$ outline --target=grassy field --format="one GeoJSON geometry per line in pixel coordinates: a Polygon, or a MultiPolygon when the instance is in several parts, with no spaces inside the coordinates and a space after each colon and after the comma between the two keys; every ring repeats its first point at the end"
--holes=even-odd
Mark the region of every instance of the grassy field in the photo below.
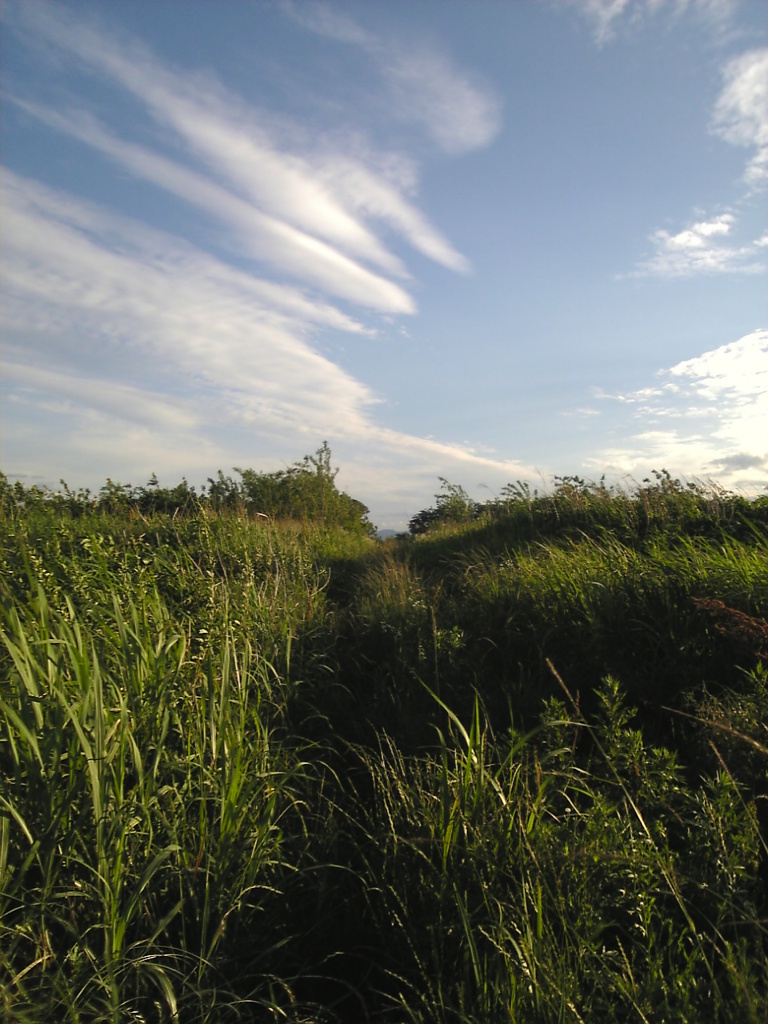
{"type": "Polygon", "coordinates": [[[0,1014],[12,1022],[325,1022],[329,1024],[461,1022],[751,1022],[765,1024],[768,1013],[768,503],[681,484],[663,472],[628,494],[564,477],[544,496],[517,485],[480,507],[452,484],[412,521],[410,536],[376,541],[362,505],[337,492],[326,446],[287,473],[212,480],[208,490],[106,487],[96,496],[0,486],[0,1014]]]}

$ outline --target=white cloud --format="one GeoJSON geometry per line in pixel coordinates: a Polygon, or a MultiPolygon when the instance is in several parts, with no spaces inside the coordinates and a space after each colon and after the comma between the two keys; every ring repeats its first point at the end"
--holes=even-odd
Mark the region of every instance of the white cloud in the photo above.
{"type": "Polygon", "coordinates": [[[48,124],[89,144],[131,172],[203,209],[225,224],[238,243],[238,248],[253,258],[321,287],[331,294],[383,312],[409,314],[415,311],[413,300],[400,286],[373,272],[327,243],[268,214],[202,175],[140,146],[122,141],[88,116],[65,116],[29,103],[20,104],[48,124]]]}
{"type": "MultiPolygon", "coordinates": [[[[30,117],[86,145],[127,173],[204,212],[194,223],[194,238],[212,238],[220,255],[7,170],[1,176],[4,442],[24,470],[33,464],[54,481],[63,470],[77,484],[158,471],[197,473],[311,450],[326,437],[370,483],[364,498],[382,508],[440,474],[479,472],[499,486],[529,469],[470,447],[409,435],[379,425],[373,415],[382,398],[316,349],[315,340],[322,329],[368,338],[376,332],[336,300],[390,317],[415,312],[408,269],[388,243],[396,235],[416,251],[451,270],[466,272],[470,266],[416,205],[417,165],[404,153],[375,151],[362,136],[324,134],[322,125],[303,127],[247,105],[211,75],[170,69],[133,38],[109,34],[61,6],[13,4],[4,14],[6,26],[44,48],[53,75],[66,75],[66,106],[40,102],[35,90],[14,100],[30,117]],[[101,95],[118,89],[135,106],[132,118],[108,121],[101,95]],[[364,475],[374,462],[387,471],[364,475]]],[[[387,83],[395,117],[413,119],[449,153],[486,143],[498,127],[495,100],[444,57],[416,48],[407,55],[376,41],[374,66],[387,83]]],[[[369,47],[372,39],[349,28],[350,42],[369,47]]]]}
{"type": "Polygon", "coordinates": [[[555,0],[572,7],[592,25],[595,42],[601,46],[610,41],[616,36],[620,25],[627,23],[634,26],[650,16],[654,16],[661,12],[667,12],[672,18],[678,18],[690,11],[717,34],[721,34],[728,25],[739,0],[555,0]]]}
{"type": "Polygon", "coordinates": [[[26,18],[54,47],[63,48],[89,68],[129,91],[164,128],[171,128],[178,140],[220,180],[214,183],[166,158],[119,139],[83,113],[64,115],[27,102],[26,108],[55,127],[75,135],[132,170],[223,217],[256,245],[258,258],[272,258],[277,265],[297,275],[314,275],[321,286],[356,303],[369,285],[373,308],[383,308],[392,301],[400,312],[413,311],[413,304],[399,287],[375,278],[361,263],[369,263],[396,277],[409,277],[401,261],[390,252],[365,221],[378,219],[407,239],[419,252],[454,270],[467,270],[468,264],[403,194],[397,179],[380,171],[378,165],[393,166],[399,162],[371,152],[368,166],[344,153],[333,152],[321,134],[314,140],[304,132],[288,131],[282,145],[273,135],[281,131],[279,123],[230,93],[213,77],[170,71],[137,42],[120,42],[47,5],[38,4],[26,18]]]}
{"type": "Polygon", "coordinates": [[[491,89],[460,68],[445,54],[423,43],[378,37],[344,15],[325,4],[292,5],[289,9],[296,20],[306,28],[328,38],[359,47],[374,59],[388,92],[387,111],[401,120],[421,125],[441,148],[450,153],[460,153],[488,145],[501,128],[501,104],[491,89]]]}
{"type": "Polygon", "coordinates": [[[100,230],[98,207],[74,201],[7,172],[3,176],[4,322],[9,336],[23,338],[29,348],[40,339],[53,346],[63,363],[102,366],[105,375],[113,361],[138,360],[167,381],[177,377],[221,389],[229,396],[234,416],[258,409],[260,417],[284,424],[304,423],[318,431],[327,416],[340,431],[353,429],[364,417],[363,411],[375,398],[366,388],[317,353],[304,339],[309,327],[326,324],[359,332],[357,323],[323,301],[316,305],[299,292],[245,274],[192,247],[107,214],[100,230]]]}
{"type": "Polygon", "coordinates": [[[652,234],[650,239],[655,249],[653,255],[641,262],[629,276],[685,277],[698,274],[758,272],[766,268],[758,259],[761,241],[742,246],[729,245],[725,240],[730,235],[736,219],[732,213],[723,213],[709,220],[699,220],[675,234],[661,228],[652,234]]]}
{"type": "Polygon", "coordinates": [[[363,215],[371,216],[387,224],[409,241],[413,248],[435,261],[453,270],[467,273],[470,269],[470,263],[448,243],[433,227],[421,213],[405,200],[400,191],[379,175],[374,174],[361,160],[341,154],[331,154],[318,157],[315,174],[332,190],[337,190],[342,194],[348,207],[363,215]]]}
{"type": "Polygon", "coordinates": [[[632,410],[626,441],[602,449],[587,463],[590,467],[640,476],[655,468],[667,468],[675,474],[711,477],[725,486],[760,491],[768,484],[768,330],[760,329],[738,340],[679,363],[659,373],[660,384],[622,396],[602,396],[619,399],[632,410]]]}
{"type": "Polygon", "coordinates": [[[37,417],[45,416],[53,423],[42,458],[38,447],[34,462],[45,466],[53,482],[62,474],[90,483],[99,472],[123,478],[162,469],[179,475],[274,456],[275,450],[312,450],[322,437],[334,444],[364,445],[369,456],[388,461],[389,468],[362,498],[386,508],[393,481],[417,477],[423,482],[455,467],[484,472],[500,484],[527,471],[523,466],[457,445],[409,435],[378,425],[372,415],[380,397],[312,347],[313,331],[326,326],[358,335],[366,328],[343,312],[298,290],[251,276],[179,240],[7,171],[1,177],[4,339],[5,440],[19,460],[29,448],[37,417]],[[228,435],[226,450],[216,439],[228,435]],[[254,450],[253,438],[261,438],[261,448],[254,450]]]}
{"type": "MultiPolygon", "coordinates": [[[[667,371],[671,377],[687,379],[696,394],[711,402],[732,401],[759,402],[762,408],[768,400],[768,330],[758,330],[733,343],[725,345],[688,360],[680,362],[667,371]]],[[[768,442],[768,428],[762,437],[768,442]]]]}
{"type": "MultiPolygon", "coordinates": [[[[258,125],[259,111],[243,108],[237,97],[225,94],[217,82],[198,83],[193,77],[170,73],[142,49],[137,53],[127,53],[112,41],[92,32],[66,32],[56,31],[55,43],[69,47],[139,98],[163,126],[172,128],[195,154],[234,186],[241,205],[254,204],[256,211],[265,210],[288,232],[291,225],[303,235],[317,236],[345,251],[396,274],[405,276],[404,267],[364,225],[349,214],[322,181],[317,180],[308,159],[277,149],[258,125]]],[[[49,113],[47,120],[54,126],[78,133],[82,140],[101,147],[108,135],[83,116],[63,118],[49,113]]],[[[45,117],[45,111],[26,105],[33,112],[45,117]]],[[[109,146],[114,152],[118,142],[111,136],[109,146]]],[[[172,168],[167,180],[172,182],[176,168],[172,168]]]]}
{"type": "Polygon", "coordinates": [[[623,15],[631,0],[577,0],[570,0],[572,5],[577,5],[581,14],[587,18],[592,24],[596,42],[601,44],[612,38],[615,32],[614,25],[623,15]]]}
{"type": "Polygon", "coordinates": [[[288,2],[283,4],[283,8],[293,19],[304,27],[318,34],[337,41],[355,45],[365,48],[373,47],[376,38],[356,22],[328,4],[317,2],[307,2],[298,3],[288,2]]]}
{"type": "Polygon", "coordinates": [[[730,61],[723,71],[724,85],[715,107],[713,121],[714,131],[724,139],[733,144],[756,150],[745,171],[745,179],[752,187],[768,184],[768,47],[747,52],[730,61]]]}
{"type": "Polygon", "coordinates": [[[460,72],[440,53],[423,50],[394,54],[382,61],[382,68],[402,118],[422,124],[447,153],[459,153],[482,147],[490,143],[500,130],[500,105],[487,91],[482,89],[466,74],[460,72]]]}
{"type": "Polygon", "coordinates": [[[723,214],[710,221],[696,222],[692,227],[677,235],[672,237],[667,236],[670,248],[684,249],[703,248],[707,239],[720,235],[729,235],[734,218],[732,214],[723,214]]]}
{"type": "Polygon", "coordinates": [[[191,433],[202,424],[194,405],[164,393],[155,393],[148,389],[103,379],[94,379],[5,360],[3,364],[3,375],[6,383],[12,383],[18,396],[35,394],[48,396],[48,401],[63,411],[88,409],[105,417],[143,426],[152,431],[191,433]]]}

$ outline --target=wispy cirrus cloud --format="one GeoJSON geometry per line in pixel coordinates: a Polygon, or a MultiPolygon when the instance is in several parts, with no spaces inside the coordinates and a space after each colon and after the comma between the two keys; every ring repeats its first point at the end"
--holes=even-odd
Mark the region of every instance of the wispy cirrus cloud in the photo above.
{"type": "Polygon", "coordinates": [[[27,395],[46,396],[42,404],[61,409],[87,411],[108,420],[139,425],[151,433],[169,432],[192,438],[201,424],[200,415],[191,404],[163,393],[101,378],[92,378],[7,360],[3,365],[3,374],[6,382],[14,385],[17,401],[27,395]]]}
{"type": "Polygon", "coordinates": [[[305,339],[308,332],[323,324],[360,334],[362,325],[325,302],[315,303],[295,289],[256,278],[188,245],[5,171],[2,180],[4,329],[7,350],[18,363],[24,353],[39,365],[53,358],[61,369],[116,379],[127,371],[136,379],[138,366],[174,392],[181,380],[193,393],[205,387],[224,394],[232,416],[259,414],[271,427],[303,425],[317,432],[325,418],[332,416],[337,431],[352,431],[365,420],[364,410],[376,400],[369,390],[315,351],[305,339]]]}
{"type": "MultiPolygon", "coordinates": [[[[411,297],[401,286],[346,255],[341,249],[266,212],[210,178],[142,146],[120,139],[87,113],[62,114],[35,104],[20,102],[20,106],[52,127],[84,142],[132,173],[202,209],[228,228],[230,244],[235,243],[238,251],[346,300],[388,313],[410,314],[416,311],[411,297]]],[[[400,277],[407,276],[399,262],[387,254],[388,269],[400,277]]]]}
{"type": "Polygon", "coordinates": [[[331,39],[360,48],[373,59],[387,91],[387,111],[400,120],[420,125],[444,151],[455,154],[486,146],[498,133],[501,126],[501,103],[489,87],[457,66],[446,54],[421,42],[377,36],[328,4],[303,3],[287,6],[296,21],[309,30],[331,39]]]}
{"type": "MultiPolygon", "coordinates": [[[[363,317],[412,315],[416,309],[406,257],[391,247],[393,237],[451,271],[467,272],[470,264],[430,222],[417,205],[418,164],[406,153],[377,151],[359,132],[353,143],[313,124],[297,124],[248,104],[210,74],[173,69],[137,40],[104,31],[94,20],[42,2],[33,6],[12,4],[3,15],[8,29],[43,45],[47,56],[66,58],[49,70],[67,76],[66,101],[42,99],[32,91],[9,98],[28,118],[95,151],[120,172],[178,199],[198,213],[188,238],[160,231],[143,222],[7,170],[1,175],[5,408],[14,411],[4,435],[20,458],[40,416],[51,424],[48,460],[52,474],[75,464],[88,475],[118,450],[121,458],[106,472],[122,472],[120,466],[175,467],[175,473],[267,456],[286,447],[293,453],[324,438],[349,450],[348,465],[361,471],[374,462],[388,465],[389,473],[370,476],[370,487],[384,509],[399,480],[432,479],[452,465],[475,468],[502,482],[527,468],[465,445],[414,436],[378,424],[375,413],[383,398],[319,350],[324,331],[371,340],[381,325],[363,317]],[[93,78],[134,105],[130,119],[110,118],[93,78]]],[[[457,103],[458,121],[442,141],[445,152],[467,150],[489,134],[490,105],[451,64],[436,59],[410,86],[429,95],[416,122],[436,139],[449,123],[434,115],[440,89],[457,103]]],[[[413,70],[407,60],[385,73],[404,82],[413,70]]]]}
{"type": "Polygon", "coordinates": [[[388,474],[370,479],[368,501],[377,496],[385,509],[399,475],[424,481],[455,465],[481,470],[500,480],[523,473],[526,467],[458,445],[410,435],[379,425],[373,415],[382,398],[317,350],[313,342],[318,330],[329,328],[355,336],[369,330],[344,311],[297,288],[254,276],[174,237],[6,170],[0,179],[0,203],[3,209],[2,288],[5,405],[15,413],[5,438],[19,458],[25,451],[24,424],[42,417],[53,423],[48,446],[51,475],[87,466],[86,479],[101,466],[114,475],[116,451],[120,467],[146,467],[178,473],[274,456],[274,449],[290,437],[292,451],[305,444],[310,450],[321,436],[336,444],[365,444],[368,459],[388,460],[388,474]],[[225,447],[216,440],[223,431],[233,432],[225,447]]]}
{"type": "Polygon", "coordinates": [[[621,404],[630,414],[630,426],[625,431],[627,440],[616,446],[603,448],[588,464],[591,468],[637,476],[662,467],[691,476],[709,475],[725,486],[759,491],[768,486],[768,329],[759,329],[739,339],[660,371],[656,383],[630,393],[598,396],[621,404]]]}
{"type": "Polygon", "coordinates": [[[623,25],[636,26],[644,20],[665,12],[671,17],[678,18],[688,12],[693,14],[717,33],[721,33],[728,27],[739,0],[555,0],[573,8],[591,24],[596,44],[601,46],[612,40],[623,25]]]}
{"type": "Polygon", "coordinates": [[[611,39],[615,35],[617,21],[621,19],[630,4],[630,0],[584,0],[580,4],[575,0],[567,0],[571,6],[576,6],[579,11],[592,25],[595,41],[601,45],[611,39]]]}
{"type": "MultiPolygon", "coordinates": [[[[210,75],[184,73],[167,68],[145,47],[134,40],[118,40],[44,3],[20,19],[54,47],[75,56],[82,66],[128,91],[158,124],[173,131],[186,161],[191,152],[202,166],[198,173],[167,163],[168,158],[115,136],[82,111],[47,111],[40,105],[29,104],[30,111],[122,162],[129,169],[247,228],[266,243],[258,248],[261,259],[273,255],[277,264],[299,276],[316,274],[325,265],[330,273],[318,283],[353,301],[361,301],[361,291],[374,283],[362,265],[371,264],[394,277],[409,277],[403,265],[374,232],[370,222],[380,221],[403,236],[417,251],[452,270],[467,271],[468,263],[404,194],[400,184],[378,168],[393,163],[372,152],[368,163],[345,150],[335,151],[321,133],[287,131],[281,141],[279,123],[263,111],[250,107],[210,75]],[[199,177],[203,169],[216,180],[204,186],[199,177]]],[[[413,312],[413,304],[404,302],[403,293],[389,290],[401,312],[413,312]]],[[[370,287],[370,296],[375,298],[378,288],[370,287]]]]}

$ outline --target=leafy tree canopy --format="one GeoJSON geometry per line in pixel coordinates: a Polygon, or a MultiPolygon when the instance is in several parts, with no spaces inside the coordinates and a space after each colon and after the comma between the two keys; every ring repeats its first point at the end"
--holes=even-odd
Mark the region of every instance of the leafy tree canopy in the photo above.
{"type": "Polygon", "coordinates": [[[160,513],[187,514],[201,508],[217,510],[235,510],[266,519],[291,520],[320,523],[373,534],[376,528],[368,520],[369,510],[364,504],[338,489],[335,481],[339,469],[333,467],[331,450],[326,440],[316,451],[286,469],[270,472],[235,467],[236,479],[220,471],[198,491],[184,479],[174,487],[161,487],[155,473],[144,487],[118,483],[108,479],[95,496],[89,489],[71,490],[63,479],[60,492],[37,486],[25,487],[20,481],[12,483],[0,472],[0,510],[47,507],[80,515],[90,511],[111,512],[134,509],[142,514],[160,513]]]}

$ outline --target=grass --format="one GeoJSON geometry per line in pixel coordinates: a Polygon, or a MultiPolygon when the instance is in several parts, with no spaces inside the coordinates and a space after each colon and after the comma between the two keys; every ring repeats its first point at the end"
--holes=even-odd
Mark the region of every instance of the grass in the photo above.
{"type": "Polygon", "coordinates": [[[165,607],[156,595],[122,609],[117,593],[98,637],[87,637],[71,605],[64,614],[53,611],[40,591],[24,617],[15,606],[7,615],[1,638],[12,664],[1,708],[5,729],[2,804],[7,814],[3,896],[3,995],[8,1013],[21,1019],[34,1007],[46,1006],[46,1020],[128,1019],[152,1006],[167,1019],[185,1019],[191,1005],[196,1019],[218,1019],[219,992],[210,985],[234,955],[226,933],[240,931],[235,918],[246,909],[255,913],[284,870],[283,829],[302,836],[301,804],[292,788],[303,767],[274,740],[260,708],[272,689],[272,669],[245,644],[239,650],[226,638],[217,656],[188,661],[186,636],[171,627],[165,607]]]}
{"type": "Polygon", "coordinates": [[[565,480],[547,497],[511,487],[503,500],[463,516],[460,489],[450,491],[452,520],[435,516],[415,538],[378,543],[365,532],[308,522],[277,523],[192,501],[183,514],[83,504],[9,503],[0,526],[0,999],[3,1018],[16,1022],[166,1021],[417,1022],[765,1021],[768,1010],[768,675],[759,657],[768,606],[768,519],[765,503],[688,489],[662,474],[632,495],[565,480]]]}

